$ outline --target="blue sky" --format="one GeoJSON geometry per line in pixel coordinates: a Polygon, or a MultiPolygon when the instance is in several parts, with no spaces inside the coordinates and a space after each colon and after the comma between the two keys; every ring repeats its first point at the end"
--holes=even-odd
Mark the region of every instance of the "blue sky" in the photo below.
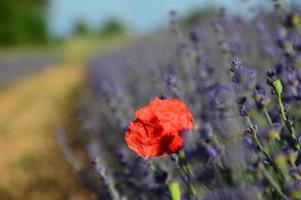
{"type": "MultiPolygon", "coordinates": [[[[180,14],[184,14],[194,8],[200,7],[212,4],[216,4],[224,6],[231,10],[233,12],[245,12],[244,7],[240,2],[240,0],[83,0],[51,0],[51,7],[49,15],[49,27],[53,34],[60,35],[65,35],[71,32],[74,22],[78,19],[82,19],[88,23],[93,27],[99,27],[107,20],[111,18],[116,18],[127,24],[137,32],[140,33],[144,33],[153,29],[160,27],[168,22],[168,14],[170,10],[177,10],[180,14]]],[[[268,1],[269,0],[255,0],[255,2],[260,3],[268,1]]]]}

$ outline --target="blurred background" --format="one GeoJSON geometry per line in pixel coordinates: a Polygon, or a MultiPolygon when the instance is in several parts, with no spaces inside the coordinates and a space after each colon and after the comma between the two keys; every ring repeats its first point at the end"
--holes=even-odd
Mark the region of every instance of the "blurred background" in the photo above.
{"type": "MultiPolygon", "coordinates": [[[[166,0],[162,1],[144,0],[88,0],[84,1],[78,0],[0,0],[0,199],[93,199],[90,193],[81,187],[68,164],[64,159],[57,144],[55,130],[63,126],[70,137],[70,144],[82,139],[78,123],[74,115],[78,93],[82,86],[85,78],[84,69],[85,65],[93,56],[119,48],[141,38],[169,28],[169,11],[177,11],[183,24],[189,26],[200,17],[213,15],[213,11],[221,7],[225,8],[230,17],[240,15],[247,21],[254,17],[253,9],[269,12],[272,8],[269,1],[227,0],[166,0]]],[[[301,7],[301,0],[291,0],[296,5],[301,7]]]]}

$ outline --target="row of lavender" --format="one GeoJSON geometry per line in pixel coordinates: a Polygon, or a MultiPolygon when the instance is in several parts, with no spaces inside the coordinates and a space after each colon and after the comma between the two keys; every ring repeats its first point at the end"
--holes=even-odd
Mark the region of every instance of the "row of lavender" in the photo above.
{"type": "Polygon", "coordinates": [[[97,195],[98,199],[176,199],[180,196],[185,199],[301,199],[301,152],[299,136],[301,115],[299,107],[301,98],[301,36],[301,14],[295,9],[274,0],[276,10],[272,13],[256,13],[257,17],[253,20],[247,22],[239,18],[228,18],[224,10],[219,11],[212,19],[202,18],[197,25],[187,30],[179,26],[176,12],[171,13],[171,30],[145,38],[126,48],[100,56],[90,63],[87,73],[87,87],[81,99],[79,114],[83,129],[87,134],[87,153],[92,161],[91,168],[82,169],[72,156],[70,151],[65,150],[68,159],[80,172],[82,179],[97,195]],[[190,173],[186,175],[181,168],[181,158],[173,155],[168,155],[150,159],[144,159],[139,157],[126,146],[124,139],[124,133],[137,108],[148,103],[155,95],[164,98],[179,98],[185,102],[193,114],[195,126],[192,134],[188,134],[184,146],[185,157],[190,173]]]}

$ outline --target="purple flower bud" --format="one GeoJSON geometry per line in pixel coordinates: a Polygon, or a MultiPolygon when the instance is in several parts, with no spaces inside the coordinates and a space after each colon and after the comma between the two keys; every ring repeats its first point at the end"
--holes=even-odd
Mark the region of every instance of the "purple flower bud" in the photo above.
{"type": "Polygon", "coordinates": [[[256,84],[256,80],[257,74],[255,70],[248,68],[244,68],[246,67],[238,66],[240,67],[236,67],[235,70],[231,70],[233,71],[232,81],[241,89],[252,89],[254,88],[256,84]]]}
{"type": "Polygon", "coordinates": [[[265,27],[263,23],[261,22],[263,21],[258,21],[256,24],[256,30],[260,32],[263,32],[265,29],[265,27]]]}
{"type": "Polygon", "coordinates": [[[215,148],[211,146],[209,146],[208,148],[207,146],[207,151],[210,156],[215,157],[217,156],[217,152],[215,148]]]}
{"type": "Polygon", "coordinates": [[[273,77],[277,74],[276,73],[274,69],[268,69],[266,73],[268,77],[272,78],[273,77]]]}
{"type": "Polygon", "coordinates": [[[176,76],[172,74],[168,74],[164,76],[164,80],[167,85],[170,86],[174,86],[176,84],[177,80],[176,81],[176,76]]]}

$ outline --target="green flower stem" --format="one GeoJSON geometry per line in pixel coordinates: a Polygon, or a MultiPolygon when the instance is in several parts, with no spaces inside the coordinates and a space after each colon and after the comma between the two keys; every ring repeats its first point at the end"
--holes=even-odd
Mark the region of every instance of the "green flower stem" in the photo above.
{"type": "Polygon", "coordinates": [[[181,191],[179,182],[172,182],[168,184],[169,191],[171,196],[171,200],[180,200],[181,198],[181,191]]]}
{"type": "Polygon", "coordinates": [[[263,110],[265,117],[266,118],[268,123],[269,123],[269,125],[273,127],[273,123],[267,110],[265,106],[263,109],[263,110]]]}
{"type": "MultiPolygon", "coordinates": [[[[280,178],[285,178],[285,177],[281,171],[275,164],[271,158],[269,156],[264,147],[257,136],[257,133],[253,132],[255,133],[252,133],[254,141],[256,142],[256,144],[261,152],[263,153],[267,160],[272,166],[275,171],[282,177],[280,178]]],[[[246,119],[248,123],[248,124],[251,128],[253,125],[249,117],[247,115],[246,119]]],[[[275,179],[274,182],[276,182],[275,179]]]]}
{"type": "Polygon", "coordinates": [[[277,98],[280,109],[281,115],[284,121],[287,121],[287,116],[286,118],[284,106],[282,100],[281,95],[277,95],[277,98]]]}
{"type": "Polygon", "coordinates": [[[261,150],[263,154],[270,160],[269,156],[268,155],[263,146],[259,140],[257,136],[257,134],[253,134],[255,135],[253,136],[256,143],[260,150],[260,152],[261,150]]]}
{"type": "Polygon", "coordinates": [[[264,174],[271,184],[275,189],[280,196],[284,199],[288,199],[287,197],[282,191],[280,187],[277,182],[276,182],[271,174],[264,168],[263,171],[264,174]]]}
{"type": "Polygon", "coordinates": [[[283,91],[283,87],[281,81],[282,80],[277,79],[273,81],[272,80],[272,85],[277,97],[278,102],[281,114],[282,119],[287,127],[290,134],[290,136],[293,141],[295,147],[301,154],[301,148],[296,137],[296,135],[292,124],[290,123],[289,122],[286,115],[284,107],[282,100],[282,96],[281,95],[283,91]]]}
{"type": "MultiPolygon", "coordinates": [[[[175,181],[173,181],[171,182],[163,184],[168,188],[171,199],[172,200],[180,200],[181,198],[181,190],[179,182],[175,181]]],[[[156,165],[153,159],[150,159],[148,160],[149,168],[154,172],[159,169],[158,165],[156,165]]]]}
{"type": "Polygon", "coordinates": [[[97,170],[98,175],[103,178],[103,179],[105,183],[108,188],[109,192],[112,197],[113,200],[119,200],[121,199],[119,195],[119,192],[117,191],[115,183],[112,177],[108,177],[108,175],[107,175],[105,170],[100,167],[101,166],[101,162],[99,158],[98,157],[95,161],[96,168],[100,170],[97,170]]]}
{"type": "Polygon", "coordinates": [[[109,181],[108,186],[113,199],[115,200],[119,200],[120,198],[119,194],[115,187],[115,183],[113,181],[109,181]]]}
{"type": "Polygon", "coordinates": [[[297,140],[295,131],[293,127],[288,121],[285,111],[281,96],[281,93],[278,93],[276,92],[278,102],[281,114],[282,120],[283,120],[285,124],[288,129],[290,136],[293,141],[295,147],[301,154],[301,149],[300,145],[297,140]]]}
{"type": "Polygon", "coordinates": [[[192,172],[188,165],[186,160],[185,158],[185,154],[183,150],[181,151],[180,151],[176,154],[178,158],[178,163],[182,174],[185,176],[184,181],[185,184],[188,190],[190,196],[194,199],[196,199],[196,191],[193,185],[190,181],[189,179],[191,178],[192,174],[192,172]]]}
{"type": "Polygon", "coordinates": [[[177,153],[177,154],[179,161],[180,167],[183,168],[183,172],[186,173],[184,174],[190,177],[192,174],[192,173],[188,165],[186,160],[184,151],[181,151],[177,153]]]}
{"type": "MultiPolygon", "coordinates": [[[[261,152],[262,152],[268,161],[271,162],[271,160],[268,154],[265,150],[263,146],[257,136],[257,133],[252,133],[253,138],[256,143],[256,144],[261,152]]],[[[249,126],[252,127],[253,125],[249,117],[247,116],[245,117],[249,126]]]]}
{"type": "MultiPolygon", "coordinates": [[[[272,166],[275,171],[280,175],[281,175],[281,178],[285,178],[284,177],[282,173],[281,170],[279,170],[272,160],[270,158],[268,154],[265,150],[264,147],[257,136],[257,134],[258,133],[255,132],[251,133],[260,151],[261,151],[272,166]]],[[[282,192],[281,188],[277,182],[272,175],[271,176],[267,169],[263,166],[263,172],[264,174],[267,178],[271,184],[277,192],[283,199],[287,199],[286,195],[282,192]]],[[[253,122],[252,124],[251,119],[247,116],[245,117],[247,122],[250,127],[253,127],[253,122]]]]}

